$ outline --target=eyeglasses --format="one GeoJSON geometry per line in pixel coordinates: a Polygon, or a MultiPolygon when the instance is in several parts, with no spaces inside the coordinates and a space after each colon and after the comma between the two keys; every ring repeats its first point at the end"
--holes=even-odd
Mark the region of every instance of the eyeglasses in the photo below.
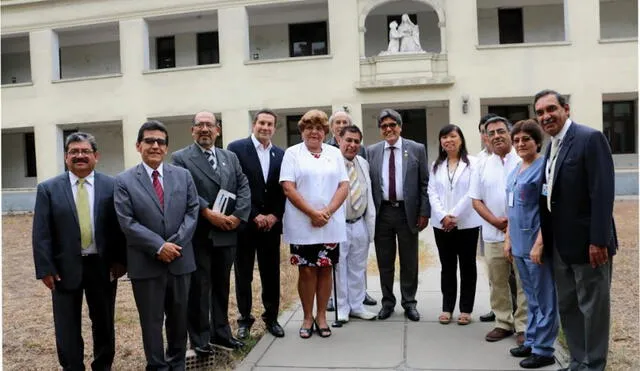
{"type": "Polygon", "coordinates": [[[216,127],[217,125],[216,123],[206,122],[198,122],[193,125],[193,126],[198,128],[201,129],[205,127],[205,125],[208,129],[212,129],[216,127]]]}
{"type": "Polygon", "coordinates": [[[156,143],[160,146],[163,146],[167,144],[167,140],[163,138],[159,138],[147,137],[142,140],[145,144],[154,145],[152,144],[156,143]]]}
{"type": "Polygon", "coordinates": [[[67,154],[71,156],[77,156],[81,154],[84,155],[90,155],[94,153],[94,151],[90,149],[72,149],[68,151],[67,154]]]}
{"type": "Polygon", "coordinates": [[[394,129],[395,128],[399,125],[398,124],[394,122],[390,123],[381,124],[379,127],[381,130],[386,130],[388,128],[394,129]]]}
{"type": "Polygon", "coordinates": [[[492,130],[487,132],[487,134],[489,137],[493,137],[496,135],[504,135],[508,133],[508,132],[506,129],[502,128],[494,130],[492,130]]]}

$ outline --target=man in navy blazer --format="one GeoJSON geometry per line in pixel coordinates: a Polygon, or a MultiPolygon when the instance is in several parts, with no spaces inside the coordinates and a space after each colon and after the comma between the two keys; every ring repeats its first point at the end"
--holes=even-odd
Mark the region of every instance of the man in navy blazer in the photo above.
{"type": "Polygon", "coordinates": [[[610,320],[610,291],[612,268],[612,260],[617,248],[617,240],[613,216],[614,190],[614,168],[609,144],[601,132],[569,120],[570,109],[564,97],[552,90],[543,90],[534,97],[535,114],[544,131],[551,136],[552,142],[546,152],[546,165],[540,205],[541,213],[541,225],[546,253],[552,253],[561,322],[571,355],[569,370],[604,370],[607,361],[610,320]]]}
{"type": "Polygon", "coordinates": [[[114,199],[118,220],[127,239],[127,254],[134,298],[139,313],[143,344],[147,363],[146,370],[185,370],[186,341],[187,337],[187,302],[191,274],[195,269],[194,253],[191,240],[196,227],[198,212],[198,198],[194,182],[188,171],[164,162],[168,147],[168,135],[166,127],[159,121],[152,120],[143,124],[139,130],[136,145],[142,159],[141,163],[117,175],[114,199]],[[163,322],[167,340],[166,353],[163,341],[163,322]]]}
{"type": "Polygon", "coordinates": [[[125,241],[117,221],[113,201],[114,179],[93,170],[99,158],[95,138],[88,133],[77,132],[70,135],[65,142],[65,161],[68,171],[38,185],[33,223],[33,249],[36,275],[52,293],[55,334],[59,362],[64,370],[84,370],[83,340],[81,333],[83,291],[91,314],[94,349],[94,360],[91,365],[93,370],[110,370],[115,352],[114,312],[117,278],[125,273],[125,241]]]}
{"type": "Polygon", "coordinates": [[[284,212],[285,198],[282,188],[279,183],[279,176],[284,150],[272,144],[271,140],[276,130],[277,116],[272,110],[262,109],[253,116],[252,133],[250,137],[232,142],[228,146],[228,150],[235,153],[239,160],[243,172],[247,178],[251,193],[251,210],[246,228],[238,233],[238,243],[235,262],[236,296],[240,317],[238,321],[238,338],[245,339],[249,335],[254,319],[251,315],[252,301],[252,292],[251,285],[256,254],[261,279],[263,310],[262,318],[268,331],[276,337],[284,337],[284,330],[277,321],[280,299],[280,245],[282,229],[282,217],[284,212]]]}

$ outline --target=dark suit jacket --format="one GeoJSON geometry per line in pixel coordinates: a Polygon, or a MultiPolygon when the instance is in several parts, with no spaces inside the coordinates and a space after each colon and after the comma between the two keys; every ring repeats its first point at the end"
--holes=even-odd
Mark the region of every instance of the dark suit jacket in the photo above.
{"type": "MultiPolygon", "coordinates": [[[[58,274],[62,280],[55,284],[64,289],[77,289],[82,281],[82,262],[80,229],[68,171],[38,185],[33,223],[32,240],[36,274],[36,278],[41,279],[48,275],[58,274]]],[[[114,179],[106,175],[95,172],[94,183],[94,225],[95,245],[103,263],[103,276],[109,280],[109,269],[113,263],[126,264],[125,249],[125,240],[117,221],[113,200],[114,179]]]]}
{"type": "MultiPolygon", "coordinates": [[[[429,172],[425,147],[421,144],[403,137],[401,150],[402,156],[403,191],[405,211],[410,228],[413,233],[418,233],[417,220],[419,216],[424,216],[429,217],[431,213],[427,190],[428,188],[428,182],[429,172]]],[[[367,151],[369,158],[371,183],[374,201],[377,212],[379,212],[383,196],[382,184],[383,184],[382,174],[383,156],[385,141],[381,141],[368,147],[367,151]]]]}
{"type": "MultiPolygon", "coordinates": [[[[617,247],[617,240],[613,216],[614,190],[614,170],[612,157],[609,145],[605,137],[601,132],[580,124],[572,122],[562,142],[555,166],[551,199],[552,212],[548,212],[546,196],[540,197],[541,224],[545,246],[554,246],[566,264],[584,264],[589,262],[589,244],[608,246],[610,256],[614,254],[617,247]]],[[[551,146],[548,146],[545,157],[548,161],[551,146]]],[[[546,184],[546,168],[543,168],[543,180],[546,184]]]]}
{"type": "Polygon", "coordinates": [[[164,162],[163,169],[164,208],[161,207],[150,178],[142,164],[137,165],[117,175],[114,197],[115,207],[120,225],[127,239],[127,253],[129,265],[128,275],[132,279],[142,279],[158,277],[169,272],[175,276],[193,272],[195,268],[194,254],[191,241],[196,225],[199,208],[196,188],[189,172],[164,162]],[[181,256],[167,264],[157,259],[157,252],[165,242],[172,242],[182,247],[181,256]]]}
{"type": "MultiPolygon", "coordinates": [[[[176,165],[186,169],[191,173],[194,180],[199,198],[200,209],[209,208],[213,205],[220,189],[224,189],[236,195],[235,211],[231,213],[242,221],[247,222],[251,208],[251,195],[248,182],[237,157],[234,153],[223,149],[215,148],[215,154],[218,165],[217,173],[214,173],[213,168],[208,162],[199,146],[194,143],[172,154],[172,162],[176,165]]],[[[212,225],[204,218],[199,218],[197,229],[195,235],[196,243],[210,243],[209,238],[213,241],[214,246],[232,246],[237,244],[237,229],[232,231],[224,231],[212,225]]]]}
{"type": "Polygon", "coordinates": [[[282,217],[284,212],[285,198],[282,188],[279,182],[279,178],[282,160],[284,153],[282,149],[273,145],[270,151],[270,161],[268,175],[266,183],[265,183],[258,155],[251,137],[232,142],[228,146],[228,150],[236,154],[240,162],[243,172],[247,178],[251,193],[251,210],[249,215],[248,226],[251,230],[257,230],[256,226],[253,220],[258,214],[268,215],[273,213],[279,220],[270,231],[278,233],[282,233],[282,217]]]}

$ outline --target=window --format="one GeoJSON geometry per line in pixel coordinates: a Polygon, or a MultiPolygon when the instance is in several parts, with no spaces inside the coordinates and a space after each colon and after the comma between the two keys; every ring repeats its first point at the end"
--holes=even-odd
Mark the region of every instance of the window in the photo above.
{"type": "Polygon", "coordinates": [[[302,137],[298,129],[298,123],[302,116],[303,115],[292,115],[290,116],[286,116],[287,134],[287,146],[289,147],[302,142],[302,137]]]}
{"type": "Polygon", "coordinates": [[[636,153],[636,139],[635,106],[634,101],[615,101],[613,102],[603,102],[603,132],[610,144],[611,148],[613,154],[621,154],[636,153]]]}
{"type": "Polygon", "coordinates": [[[218,32],[207,32],[203,33],[197,33],[197,55],[198,65],[215,64],[219,63],[219,49],[218,32]]]}
{"type": "Polygon", "coordinates": [[[317,22],[313,23],[289,24],[289,41],[290,57],[295,57],[317,55],[324,55],[328,54],[327,41],[327,22],[317,22]]]}
{"type": "Polygon", "coordinates": [[[25,177],[36,177],[37,175],[36,159],[35,144],[35,137],[34,133],[25,133],[24,137],[25,143],[26,172],[25,177]]]}
{"type": "Polygon", "coordinates": [[[520,120],[524,120],[530,118],[529,105],[506,105],[504,106],[488,106],[488,112],[506,118],[513,124],[520,120]]]}
{"type": "Polygon", "coordinates": [[[524,38],[523,21],[522,8],[512,8],[510,9],[498,9],[499,39],[500,44],[524,43],[524,38]]]}
{"type": "Polygon", "coordinates": [[[156,39],[156,55],[157,69],[173,68],[176,67],[175,52],[175,36],[169,36],[167,37],[160,37],[156,39]]]}

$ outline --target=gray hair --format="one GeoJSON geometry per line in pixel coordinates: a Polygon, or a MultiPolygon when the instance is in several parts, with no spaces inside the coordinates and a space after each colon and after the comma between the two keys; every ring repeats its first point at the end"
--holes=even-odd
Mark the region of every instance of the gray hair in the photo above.
{"type": "Polygon", "coordinates": [[[349,125],[353,125],[353,121],[352,117],[349,113],[344,110],[338,110],[334,112],[333,112],[329,119],[329,125],[332,126],[334,121],[339,114],[343,114],[346,115],[349,123],[349,125]]]}
{"type": "Polygon", "coordinates": [[[396,111],[392,109],[383,109],[380,113],[377,120],[378,126],[379,127],[384,119],[387,118],[391,118],[400,126],[402,126],[402,118],[400,114],[396,111]]]}
{"type": "Polygon", "coordinates": [[[67,152],[68,148],[71,143],[84,142],[88,142],[91,146],[93,151],[97,153],[97,143],[94,136],[88,133],[82,132],[76,132],[71,134],[66,138],[64,146],[64,151],[67,152]]]}
{"type": "Polygon", "coordinates": [[[503,122],[505,125],[508,131],[511,131],[512,127],[512,126],[511,122],[507,119],[503,117],[499,116],[495,116],[493,117],[492,117],[486,121],[484,126],[486,131],[489,124],[497,122],[503,122]]]}

